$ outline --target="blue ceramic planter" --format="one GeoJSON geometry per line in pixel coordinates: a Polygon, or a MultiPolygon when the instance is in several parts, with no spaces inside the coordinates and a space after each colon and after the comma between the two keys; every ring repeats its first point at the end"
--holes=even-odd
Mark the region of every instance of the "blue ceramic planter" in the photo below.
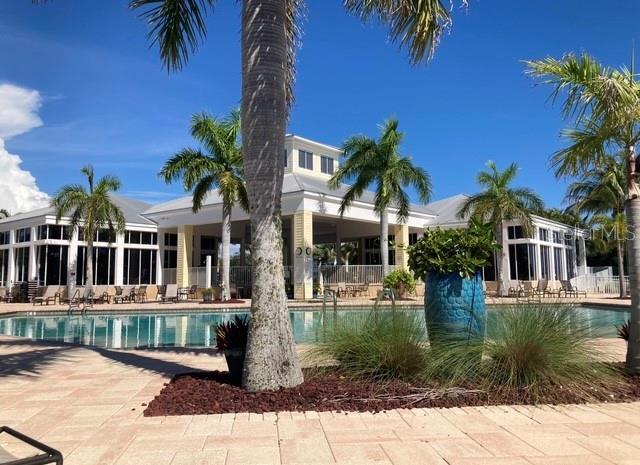
{"type": "Polygon", "coordinates": [[[452,337],[458,339],[462,338],[466,339],[470,337],[483,338],[485,334],[486,318],[486,312],[482,277],[479,271],[473,278],[467,279],[463,278],[457,273],[442,274],[428,273],[426,277],[425,302],[425,315],[430,339],[433,343],[437,337],[447,338],[452,337]]]}

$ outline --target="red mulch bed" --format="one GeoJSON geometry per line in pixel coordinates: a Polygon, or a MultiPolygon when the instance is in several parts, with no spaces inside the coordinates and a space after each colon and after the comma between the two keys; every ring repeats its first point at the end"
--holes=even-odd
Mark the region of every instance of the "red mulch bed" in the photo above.
{"type": "MultiPolygon", "coordinates": [[[[415,386],[402,382],[379,383],[352,379],[333,373],[307,375],[305,382],[298,387],[271,392],[251,393],[232,383],[227,372],[212,372],[190,373],[175,376],[149,404],[144,412],[144,416],[187,415],[249,412],[258,413],[284,411],[363,411],[376,412],[400,408],[419,408],[548,403],[552,404],[585,403],[585,398],[569,389],[558,388],[545,397],[535,396],[523,390],[501,390],[481,391],[470,389],[458,389],[446,390],[424,386],[415,386]]],[[[594,390],[589,400],[601,402],[622,402],[640,399],[640,378],[627,378],[622,386],[594,390]]]]}

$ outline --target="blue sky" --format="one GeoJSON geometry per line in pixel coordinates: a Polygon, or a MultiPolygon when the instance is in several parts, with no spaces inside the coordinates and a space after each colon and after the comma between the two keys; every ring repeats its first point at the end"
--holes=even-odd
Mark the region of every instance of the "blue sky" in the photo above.
{"type": "MultiPolygon", "coordinates": [[[[298,62],[297,99],[288,131],[337,146],[349,135],[360,133],[377,134],[377,125],[390,116],[396,116],[406,134],[403,151],[433,175],[434,199],[475,190],[475,174],[492,158],[502,167],[515,160],[521,168],[518,184],[535,188],[550,206],[560,205],[565,185],[554,179],[548,167],[548,157],[563,144],[558,132],[564,125],[558,108],[547,102],[549,89],[537,87],[524,75],[521,60],[586,50],[608,64],[616,66],[630,62],[631,41],[638,38],[636,19],[640,13],[640,1],[612,0],[605,8],[596,0],[471,0],[468,12],[455,6],[453,30],[443,40],[434,60],[426,66],[410,67],[405,53],[387,40],[385,27],[364,24],[344,13],[340,0],[308,0],[308,16],[298,62]]],[[[182,72],[169,74],[161,69],[156,49],[148,49],[145,24],[127,6],[127,0],[54,0],[40,7],[26,0],[0,2],[0,82],[39,91],[41,126],[6,140],[6,150],[23,158],[21,168],[34,174],[39,189],[51,194],[64,183],[79,181],[78,168],[91,162],[99,174],[113,173],[123,180],[123,193],[154,202],[182,194],[179,185],[165,186],[156,176],[164,160],[179,148],[193,144],[187,131],[190,114],[205,110],[221,115],[240,102],[239,7],[236,1],[220,0],[214,14],[208,16],[209,39],[182,72]]]]}

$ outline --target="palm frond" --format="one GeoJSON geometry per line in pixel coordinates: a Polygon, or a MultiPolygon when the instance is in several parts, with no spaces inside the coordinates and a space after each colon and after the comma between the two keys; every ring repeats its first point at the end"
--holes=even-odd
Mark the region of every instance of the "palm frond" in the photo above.
{"type": "Polygon", "coordinates": [[[206,37],[207,31],[205,20],[207,10],[214,7],[216,0],[132,0],[129,5],[131,9],[148,8],[139,15],[151,26],[148,36],[151,46],[158,45],[163,66],[169,71],[180,70],[189,59],[190,55],[197,50],[202,40],[206,37]]]}

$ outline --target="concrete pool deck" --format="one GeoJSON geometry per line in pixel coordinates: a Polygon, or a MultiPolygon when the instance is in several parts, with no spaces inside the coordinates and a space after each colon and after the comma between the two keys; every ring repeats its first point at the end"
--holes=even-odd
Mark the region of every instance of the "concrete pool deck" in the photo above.
{"type": "MultiPolygon", "coordinates": [[[[224,368],[223,359],[208,352],[184,350],[119,351],[46,343],[0,336],[0,425],[9,425],[61,450],[66,465],[223,465],[280,464],[485,465],[594,465],[599,464],[640,465],[640,403],[551,406],[505,406],[469,408],[395,410],[373,415],[368,413],[294,412],[163,417],[146,418],[141,415],[145,406],[174,374],[201,369],[207,370],[224,368]]],[[[16,454],[23,451],[19,445],[2,434],[0,445],[16,454]]],[[[609,340],[618,357],[624,353],[624,342],[609,340]]]]}
{"type": "MultiPolygon", "coordinates": [[[[204,304],[198,301],[189,301],[174,303],[162,303],[155,301],[150,301],[143,303],[109,304],[97,304],[88,312],[103,313],[156,312],[166,313],[191,311],[196,310],[204,312],[228,312],[236,310],[241,311],[249,309],[252,301],[245,299],[242,303],[222,304],[204,304]]],[[[587,306],[621,308],[630,307],[630,299],[620,299],[612,295],[595,294],[575,299],[542,299],[543,303],[561,302],[587,306]]],[[[0,316],[16,314],[58,313],[67,311],[69,305],[35,305],[28,303],[0,303],[0,316]]],[[[345,299],[337,301],[341,309],[347,309],[373,305],[376,299],[345,299]]],[[[307,308],[322,308],[322,302],[313,301],[309,302],[292,300],[288,302],[290,308],[302,307],[307,308]]],[[[505,305],[518,303],[516,298],[508,298],[486,297],[486,303],[490,305],[505,305]]],[[[413,306],[423,304],[421,299],[396,301],[398,306],[413,306]]],[[[390,306],[390,302],[386,301],[380,304],[390,306]]]]}

